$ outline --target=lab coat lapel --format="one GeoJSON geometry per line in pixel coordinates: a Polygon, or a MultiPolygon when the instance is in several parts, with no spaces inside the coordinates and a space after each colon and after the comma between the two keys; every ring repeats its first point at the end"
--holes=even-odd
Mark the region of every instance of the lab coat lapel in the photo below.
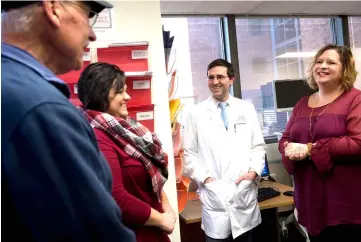
{"type": "Polygon", "coordinates": [[[211,96],[208,100],[207,110],[206,115],[209,115],[208,131],[212,140],[213,141],[209,141],[214,144],[211,146],[217,147],[217,149],[227,152],[227,154],[217,159],[214,165],[215,170],[214,171],[217,175],[217,179],[221,178],[225,175],[225,170],[229,164],[228,148],[223,140],[229,139],[227,130],[225,129],[223,121],[221,117],[220,112],[215,101],[214,101],[211,96]]]}
{"type": "MultiPolygon", "coordinates": [[[[234,131],[234,126],[236,118],[236,111],[235,113],[233,109],[232,111],[232,107],[231,104],[228,111],[229,123],[228,130],[225,134],[224,139],[226,139],[228,144],[232,144],[234,145],[239,141],[234,131]]],[[[237,150],[232,147],[228,146],[226,152],[227,150],[228,161],[227,163],[223,165],[222,176],[224,176],[227,174],[232,174],[233,170],[232,169],[234,168],[232,164],[234,162],[233,158],[238,156],[238,155],[234,153],[238,153],[237,150]]]]}

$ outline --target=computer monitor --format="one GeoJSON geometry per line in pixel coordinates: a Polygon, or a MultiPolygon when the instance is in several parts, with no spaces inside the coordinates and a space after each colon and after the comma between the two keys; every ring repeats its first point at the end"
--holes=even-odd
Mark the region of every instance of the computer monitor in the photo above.
{"type": "Polygon", "coordinates": [[[270,176],[270,173],[267,159],[267,155],[265,155],[265,163],[264,168],[262,172],[261,177],[266,177],[270,176]]]}
{"type": "Polygon", "coordinates": [[[274,101],[277,112],[284,112],[291,111],[296,104],[302,97],[311,95],[316,91],[311,89],[310,89],[305,79],[288,79],[286,80],[277,80],[273,81],[274,101]]]}

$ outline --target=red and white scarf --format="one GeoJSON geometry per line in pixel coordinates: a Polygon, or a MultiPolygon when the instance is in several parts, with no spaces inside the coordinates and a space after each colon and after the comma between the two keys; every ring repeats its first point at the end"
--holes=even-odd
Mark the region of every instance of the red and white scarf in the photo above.
{"type": "Polygon", "coordinates": [[[165,154],[162,149],[162,144],[155,134],[150,132],[146,127],[136,121],[129,118],[127,120],[113,116],[109,114],[91,110],[86,110],[81,107],[77,108],[82,111],[92,127],[104,131],[113,138],[117,145],[129,155],[138,160],[141,161],[151,178],[153,190],[156,194],[160,202],[161,200],[161,194],[162,188],[168,177],[168,169],[167,171],[168,164],[165,158],[165,154]]]}

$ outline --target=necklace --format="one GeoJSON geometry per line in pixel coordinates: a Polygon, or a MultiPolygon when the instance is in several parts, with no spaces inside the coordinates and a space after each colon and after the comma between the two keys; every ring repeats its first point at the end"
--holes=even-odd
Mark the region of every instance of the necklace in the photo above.
{"type": "MultiPolygon", "coordinates": [[[[327,105],[319,114],[316,118],[315,124],[317,121],[320,117],[328,108],[343,92],[343,90],[341,93],[328,104],[327,105]]],[[[312,116],[315,108],[312,108],[311,113],[310,111],[309,122],[309,130],[310,138],[312,138],[312,116]]],[[[316,103],[318,102],[318,95],[315,97],[317,98],[316,103]]]]}

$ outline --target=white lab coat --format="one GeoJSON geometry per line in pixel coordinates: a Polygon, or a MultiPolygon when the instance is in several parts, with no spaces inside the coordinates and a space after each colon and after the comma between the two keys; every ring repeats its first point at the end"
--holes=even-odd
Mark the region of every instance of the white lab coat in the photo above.
{"type": "Polygon", "coordinates": [[[261,221],[260,211],[257,200],[257,181],[243,181],[237,186],[234,182],[239,175],[248,172],[250,168],[261,175],[264,166],[265,144],[255,109],[251,103],[232,97],[228,101],[227,111],[229,122],[228,131],[225,129],[218,106],[218,102],[211,95],[208,99],[199,104],[191,111],[184,128],[184,135],[183,146],[184,150],[185,174],[195,180],[199,185],[198,191],[202,205],[202,228],[209,237],[216,239],[225,239],[231,234],[235,238],[257,226],[261,221]],[[203,181],[208,177],[214,177],[216,181],[203,185],[203,181]]]}

